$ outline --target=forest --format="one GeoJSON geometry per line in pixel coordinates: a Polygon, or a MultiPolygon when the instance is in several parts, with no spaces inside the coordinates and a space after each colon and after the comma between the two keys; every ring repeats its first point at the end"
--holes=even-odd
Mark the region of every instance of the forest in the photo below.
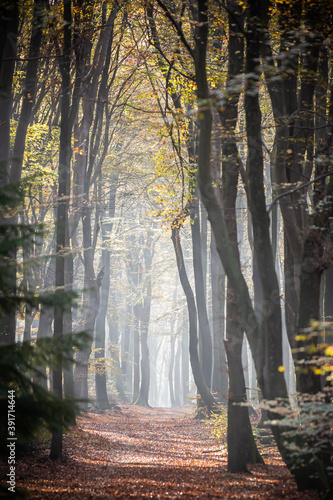
{"type": "Polygon", "coordinates": [[[333,47],[333,1],[322,0],[0,0],[0,394],[1,476],[0,498],[332,498],[333,492],[333,47]]]}

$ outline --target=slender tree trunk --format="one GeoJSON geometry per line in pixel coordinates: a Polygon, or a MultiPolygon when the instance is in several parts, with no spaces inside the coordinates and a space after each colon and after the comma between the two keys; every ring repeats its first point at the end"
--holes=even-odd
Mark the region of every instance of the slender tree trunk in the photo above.
{"type": "MultiPolygon", "coordinates": [[[[33,319],[33,310],[30,303],[29,305],[28,301],[25,305],[24,325],[24,329],[23,340],[29,341],[31,338],[31,330],[33,319]]],[[[31,275],[31,271],[26,264],[23,267],[23,272],[22,287],[25,293],[34,291],[33,281],[31,275]]],[[[23,260],[25,264],[31,256],[30,250],[23,247],[23,260]]],[[[23,225],[25,220],[22,220],[23,225]]]]}
{"type": "MultiPolygon", "coordinates": [[[[207,276],[208,262],[207,264],[208,258],[208,251],[207,246],[208,232],[207,213],[205,208],[201,201],[199,202],[200,210],[200,227],[201,243],[202,265],[203,272],[204,290],[204,294],[207,303],[207,276]]],[[[199,192],[197,188],[198,197],[199,196],[199,192]]]]}
{"type": "Polygon", "coordinates": [[[123,327],[122,343],[121,350],[121,368],[123,379],[123,384],[125,392],[128,396],[131,392],[131,388],[129,387],[128,372],[131,371],[129,362],[130,352],[130,339],[132,319],[132,306],[127,304],[126,307],[125,319],[125,323],[123,327]]]}
{"type": "Polygon", "coordinates": [[[182,399],[183,404],[188,404],[189,384],[189,348],[188,327],[188,323],[186,315],[186,306],[184,303],[183,309],[183,313],[182,342],[182,377],[183,401],[182,399]]]}
{"type": "MultiPolygon", "coordinates": [[[[238,317],[238,310],[232,290],[228,282],[227,287],[226,341],[225,343],[226,349],[229,373],[228,416],[228,470],[234,472],[246,471],[248,463],[263,462],[255,443],[252,432],[248,408],[239,405],[247,401],[245,380],[242,360],[243,328],[238,317]]],[[[236,144],[231,140],[226,139],[223,145],[223,154],[225,159],[223,163],[223,207],[226,211],[225,219],[230,240],[234,254],[240,263],[237,236],[236,201],[237,195],[239,158],[236,144]]],[[[230,121],[236,120],[237,114],[237,107],[226,104],[226,115],[230,121]]],[[[224,127],[233,126],[225,122],[224,127]]]]}
{"type": "Polygon", "coordinates": [[[143,266],[145,273],[145,294],[140,309],[140,327],[141,349],[141,366],[140,389],[136,404],[149,407],[148,398],[149,400],[150,374],[150,362],[148,342],[148,333],[150,318],[150,314],[152,295],[151,272],[154,249],[153,231],[148,231],[147,236],[143,250],[143,266]]]}
{"type": "MultiPolygon", "coordinates": [[[[41,304],[40,309],[40,314],[37,332],[37,339],[48,337],[52,336],[52,324],[54,317],[54,308],[45,304],[41,304]]],[[[48,290],[52,289],[54,284],[55,268],[55,258],[51,257],[49,264],[48,264],[44,282],[44,289],[48,290]]],[[[41,375],[34,374],[34,382],[40,385],[45,388],[47,388],[47,383],[46,368],[44,365],[37,368],[41,375]]],[[[42,293],[45,294],[50,294],[49,290],[42,293]]]]}
{"type": "Polygon", "coordinates": [[[228,415],[228,429],[227,433],[228,453],[228,471],[233,472],[248,472],[247,464],[252,463],[264,463],[259,453],[253,436],[251,424],[249,418],[248,407],[239,405],[246,402],[246,394],[244,373],[242,365],[242,350],[243,332],[237,320],[237,309],[231,297],[228,303],[227,321],[231,330],[232,329],[231,339],[225,342],[228,362],[229,374],[228,415]]]}
{"type": "MultiPolygon", "coordinates": [[[[69,362],[64,368],[64,398],[74,400],[75,397],[74,382],[73,363],[69,362]]],[[[65,257],[65,292],[72,292],[73,288],[73,255],[71,250],[65,257]]],[[[72,308],[70,307],[64,311],[64,334],[73,334],[72,313],[72,308]]],[[[67,227],[66,242],[66,246],[70,247],[69,236],[69,232],[67,227]]],[[[74,349],[71,349],[69,354],[73,360],[74,358],[74,349]]],[[[71,425],[76,425],[75,414],[71,425]]]]}
{"type": "MultiPolygon", "coordinates": [[[[19,1],[14,1],[9,4],[3,2],[0,6],[0,114],[0,188],[7,186],[11,182],[10,175],[10,161],[11,157],[10,150],[10,124],[12,111],[13,89],[13,79],[17,49],[17,40],[19,17],[19,1]]],[[[16,323],[16,310],[14,308],[5,314],[0,323],[0,333],[2,341],[9,344],[15,343],[16,323]]],[[[14,245],[10,253],[10,268],[8,268],[8,282],[10,285],[12,295],[16,296],[16,245],[14,245]]],[[[15,223],[17,219],[15,217],[8,220],[1,219],[1,225],[15,223]]]]}
{"type": "Polygon", "coordinates": [[[149,403],[150,373],[150,362],[148,342],[148,333],[150,310],[150,297],[147,301],[149,304],[147,302],[142,308],[142,314],[143,320],[141,320],[140,336],[141,342],[141,366],[140,389],[138,397],[135,404],[142,406],[149,407],[149,403]]]}
{"type": "Polygon", "coordinates": [[[176,338],[177,337],[173,336],[170,341],[170,357],[168,373],[169,395],[170,393],[170,403],[171,407],[175,407],[176,406],[174,390],[174,381],[173,377],[174,375],[175,353],[175,344],[176,338]]]}
{"type": "Polygon", "coordinates": [[[95,376],[96,403],[99,409],[104,409],[110,408],[108,399],[106,383],[107,378],[105,360],[105,348],[106,326],[106,317],[107,313],[110,284],[110,250],[105,248],[108,230],[103,223],[102,226],[102,239],[104,247],[102,253],[101,267],[106,270],[105,272],[101,289],[100,306],[96,319],[95,334],[95,357],[97,364],[95,376]]]}
{"type": "Polygon", "coordinates": [[[132,394],[132,404],[134,404],[139,396],[140,382],[140,314],[139,307],[140,307],[137,303],[134,307],[134,318],[133,341],[133,361],[132,394]]]}
{"type": "Polygon", "coordinates": [[[192,289],[187,277],[180,241],[179,231],[180,229],[176,222],[172,229],[172,239],[175,251],[179,276],[186,297],[189,316],[189,343],[190,361],[195,382],[199,393],[209,412],[213,412],[218,406],[216,401],[206,384],[202,373],[198,353],[197,319],[196,306],[192,289]]]}
{"type": "MultiPolygon", "coordinates": [[[[23,100],[15,136],[15,141],[11,157],[10,178],[10,182],[17,183],[21,182],[24,150],[25,150],[26,136],[36,92],[37,84],[37,74],[42,36],[43,20],[45,12],[44,7],[45,3],[44,0],[35,0],[33,10],[32,31],[29,48],[28,59],[25,81],[24,85],[23,100]]],[[[8,329],[8,334],[11,339],[15,339],[15,311],[10,311],[5,319],[8,329]]],[[[17,258],[17,247],[15,244],[11,251],[11,256],[14,262],[17,258]]],[[[17,279],[16,272],[16,266],[12,265],[12,278],[14,285],[17,279]]],[[[12,224],[17,224],[18,220],[17,214],[12,219],[12,224]]],[[[7,60],[5,64],[11,68],[12,62],[7,60]]],[[[9,35],[14,37],[14,32],[9,35]]],[[[3,91],[1,85],[1,93],[3,91]]],[[[14,38],[11,42],[14,43],[14,38]]]]}
{"type": "Polygon", "coordinates": [[[11,165],[11,170],[10,174],[12,182],[20,182],[22,174],[23,157],[25,148],[26,136],[31,116],[36,94],[38,74],[39,57],[42,40],[43,26],[43,22],[46,11],[45,12],[46,0],[35,0],[34,3],[32,25],[32,31],[29,49],[27,68],[24,89],[22,105],[17,127],[11,165]]]}
{"type": "Polygon", "coordinates": [[[175,357],[174,376],[174,391],[175,403],[176,407],[181,406],[183,397],[182,395],[181,374],[181,343],[178,341],[176,341],[177,350],[176,351],[175,357]]]}
{"type": "Polygon", "coordinates": [[[297,318],[299,306],[299,277],[300,269],[299,264],[295,263],[294,256],[289,243],[286,232],[284,230],[284,281],[285,285],[284,289],[285,295],[285,310],[286,328],[289,341],[291,348],[295,347],[295,334],[297,326],[297,318]]]}
{"type": "MultiPolygon", "coordinates": [[[[57,254],[56,261],[55,278],[56,293],[61,297],[63,293],[65,285],[65,270],[66,234],[68,223],[68,202],[70,191],[70,169],[71,147],[71,130],[69,126],[70,82],[70,61],[72,18],[71,15],[71,1],[64,0],[63,55],[61,64],[62,86],[62,100],[60,141],[59,164],[58,180],[59,184],[58,195],[58,203],[56,227],[56,250],[57,254]]],[[[54,315],[54,337],[60,341],[64,333],[64,314],[65,304],[55,306],[54,315]]],[[[52,438],[50,456],[53,459],[62,459],[62,429],[52,432],[52,438]]],[[[62,358],[53,372],[53,392],[62,400],[62,358]]]]}
{"type": "Polygon", "coordinates": [[[191,211],[191,228],[192,240],[193,262],[195,282],[195,291],[200,333],[201,345],[201,351],[202,371],[207,387],[211,388],[212,360],[212,342],[206,304],[205,287],[205,283],[203,271],[201,244],[200,228],[199,207],[198,190],[196,190],[192,204],[191,211]]]}
{"type": "Polygon", "coordinates": [[[120,360],[119,331],[118,304],[117,295],[114,293],[112,303],[112,314],[108,318],[109,330],[109,334],[112,351],[112,376],[115,382],[115,386],[117,394],[122,402],[128,402],[124,391],[123,380],[121,371],[120,360]]]}
{"type": "Polygon", "coordinates": [[[323,320],[329,322],[333,322],[333,303],[332,299],[333,295],[333,267],[330,267],[325,273],[324,287],[323,308],[323,320]]]}
{"type": "MultiPolygon", "coordinates": [[[[0,187],[6,186],[10,181],[10,123],[12,108],[12,93],[13,79],[17,49],[17,39],[19,19],[19,4],[18,0],[14,0],[9,3],[2,2],[0,6],[0,86],[1,90],[0,99],[0,187]]],[[[10,340],[15,341],[15,338],[10,340]]]]}
{"type": "Polygon", "coordinates": [[[108,216],[106,221],[102,221],[102,257],[101,268],[104,269],[104,277],[101,289],[100,306],[96,319],[95,336],[95,344],[96,352],[95,357],[99,362],[95,377],[96,396],[97,406],[102,409],[109,408],[109,404],[107,392],[106,381],[107,380],[105,358],[105,335],[106,337],[105,327],[108,307],[108,303],[110,288],[110,260],[111,252],[109,246],[109,239],[111,235],[113,224],[112,220],[115,215],[116,200],[117,180],[117,176],[113,181],[110,191],[108,216]]]}
{"type": "MultiPolygon", "coordinates": [[[[247,470],[247,463],[263,462],[254,440],[248,409],[240,404],[247,401],[245,380],[242,362],[242,350],[244,330],[238,317],[238,310],[233,291],[228,280],[227,286],[226,329],[226,342],[225,342],[229,373],[228,414],[228,470],[234,472],[247,470]]],[[[220,113],[222,126],[222,147],[223,161],[222,165],[223,207],[225,211],[225,221],[233,252],[240,268],[240,260],[238,242],[236,207],[238,181],[241,161],[234,135],[238,117],[239,91],[234,91],[233,86],[235,77],[243,71],[244,45],[243,38],[240,33],[243,22],[243,17],[241,9],[234,8],[229,14],[229,41],[228,45],[229,61],[227,83],[228,96],[223,113],[220,113]]]]}
{"type": "Polygon", "coordinates": [[[224,343],[225,304],[225,274],[219,257],[217,253],[214,235],[212,231],[211,238],[211,276],[212,298],[212,314],[213,348],[213,370],[212,387],[213,393],[217,393],[217,399],[223,404],[227,404],[228,384],[228,373],[225,348],[224,343]]]}
{"type": "Polygon", "coordinates": [[[75,394],[77,398],[81,400],[81,408],[88,408],[88,377],[89,359],[92,347],[92,338],[95,326],[95,321],[99,309],[100,295],[99,291],[105,271],[101,269],[96,278],[93,263],[93,244],[91,234],[91,209],[88,205],[88,199],[85,205],[84,212],[82,219],[83,239],[83,249],[85,273],[84,280],[85,285],[84,300],[84,315],[82,327],[83,331],[90,333],[91,339],[87,346],[82,350],[77,353],[74,377],[75,394]]]}

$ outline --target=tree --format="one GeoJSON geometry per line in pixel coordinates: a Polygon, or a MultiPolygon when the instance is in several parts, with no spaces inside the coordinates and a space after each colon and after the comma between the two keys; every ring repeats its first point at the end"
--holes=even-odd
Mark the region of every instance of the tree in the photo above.
{"type": "MultiPolygon", "coordinates": [[[[64,28],[63,29],[63,59],[61,63],[62,83],[61,122],[58,179],[58,198],[56,231],[56,249],[57,253],[55,273],[55,281],[56,291],[59,295],[64,290],[65,282],[65,263],[64,252],[67,251],[69,242],[67,238],[68,234],[68,205],[70,190],[71,129],[69,120],[70,100],[70,56],[72,40],[72,25],[71,0],[64,0],[63,11],[64,28]]],[[[54,316],[54,337],[61,341],[64,334],[64,305],[55,305],[54,316]]],[[[63,368],[61,355],[53,373],[53,391],[58,398],[62,400],[62,382],[63,368]]],[[[62,429],[53,432],[52,439],[50,457],[54,459],[62,459],[62,429]]]]}

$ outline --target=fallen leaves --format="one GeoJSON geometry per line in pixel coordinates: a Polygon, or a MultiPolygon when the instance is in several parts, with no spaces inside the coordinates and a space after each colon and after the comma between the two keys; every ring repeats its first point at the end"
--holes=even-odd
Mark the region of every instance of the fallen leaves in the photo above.
{"type": "MultiPolygon", "coordinates": [[[[298,493],[294,480],[273,447],[267,450],[266,466],[250,466],[251,474],[231,474],[227,472],[227,453],[225,448],[220,449],[212,438],[206,425],[189,415],[185,416],[182,408],[161,408],[149,409],[128,405],[122,407],[122,412],[106,411],[102,414],[91,413],[78,418],[78,424],[64,438],[65,457],[63,462],[53,462],[48,459],[49,450],[41,450],[19,460],[16,465],[17,477],[17,486],[24,488],[36,499],[115,499],[141,498],[236,499],[266,499],[274,500],[280,498],[309,500],[318,498],[316,491],[298,493]]],[[[6,475],[5,466],[1,466],[1,471],[6,475]]]]}

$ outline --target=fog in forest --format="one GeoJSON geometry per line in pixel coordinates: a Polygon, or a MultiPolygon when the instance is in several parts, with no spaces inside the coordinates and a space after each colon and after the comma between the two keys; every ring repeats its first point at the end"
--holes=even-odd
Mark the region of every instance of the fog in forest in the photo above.
{"type": "Polygon", "coordinates": [[[149,411],[168,408],[151,414],[171,421],[182,413],[207,424],[225,454],[227,472],[247,473],[249,465],[264,464],[263,444],[274,444],[275,461],[278,452],[299,490],[320,489],[327,500],[332,492],[333,288],[333,154],[332,129],[333,107],[333,8],[330,1],[297,0],[146,1],[20,0],[0,3],[0,397],[3,410],[0,431],[18,441],[24,453],[42,432],[49,432],[49,459],[62,461],[64,443],[77,423],[92,413],[106,429],[108,416],[117,427],[116,413],[135,411],[138,418],[149,423],[149,411]]]}

